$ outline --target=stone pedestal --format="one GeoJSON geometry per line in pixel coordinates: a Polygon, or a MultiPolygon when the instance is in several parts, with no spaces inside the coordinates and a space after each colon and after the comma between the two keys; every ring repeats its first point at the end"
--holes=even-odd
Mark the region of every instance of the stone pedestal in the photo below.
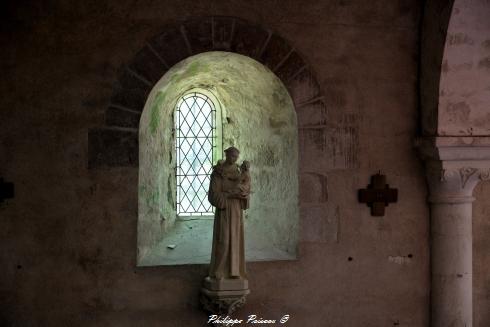
{"type": "Polygon", "coordinates": [[[431,241],[431,327],[472,327],[472,214],[473,190],[479,181],[489,179],[490,175],[490,138],[456,137],[433,137],[418,140],[417,144],[421,155],[425,162],[429,190],[431,241]]]}
{"type": "Polygon", "coordinates": [[[244,305],[246,301],[246,297],[250,292],[248,288],[248,281],[245,279],[222,279],[218,280],[207,277],[204,279],[200,300],[202,305],[205,310],[213,314],[224,315],[222,314],[229,315],[235,311],[238,308],[244,305]]]}

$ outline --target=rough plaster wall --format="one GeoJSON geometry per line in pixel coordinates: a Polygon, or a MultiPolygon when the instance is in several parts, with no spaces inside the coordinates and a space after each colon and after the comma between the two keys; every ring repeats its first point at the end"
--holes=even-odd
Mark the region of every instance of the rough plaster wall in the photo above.
{"type": "MultiPolygon", "coordinates": [[[[0,283],[1,323],[28,326],[201,326],[206,316],[199,308],[197,291],[207,268],[203,265],[135,269],[138,190],[138,171],[133,168],[87,170],[87,129],[102,124],[118,67],[130,60],[148,37],[162,31],[167,22],[182,17],[213,14],[238,16],[274,29],[305,55],[325,92],[332,128],[346,129],[359,146],[340,163],[316,160],[315,148],[300,147],[300,154],[313,158],[303,172],[302,188],[328,191],[328,205],[302,207],[302,232],[298,262],[251,263],[248,267],[252,292],[246,306],[238,315],[254,312],[265,317],[276,317],[288,312],[292,316],[289,326],[428,326],[428,212],[423,168],[411,146],[417,123],[416,98],[418,25],[421,4],[417,1],[223,1],[135,2],[122,0],[115,2],[92,1],[21,5],[12,3],[5,12],[10,18],[2,20],[1,57],[3,76],[0,82],[1,175],[16,183],[16,198],[2,206],[0,223],[3,275],[0,283]],[[400,189],[400,201],[387,207],[387,215],[382,218],[370,217],[367,206],[357,203],[356,193],[379,168],[387,174],[389,184],[400,189]],[[311,182],[319,174],[328,186],[311,182]]],[[[307,137],[322,146],[321,136],[312,131],[307,137]]],[[[319,193],[311,191],[304,200],[312,202],[319,193]]],[[[348,150],[340,146],[334,151],[343,153],[348,150]]]]}
{"type": "MultiPolygon", "coordinates": [[[[139,212],[139,226],[138,237],[139,261],[143,260],[149,249],[165,238],[160,225],[164,221],[166,231],[171,228],[175,219],[174,203],[175,199],[174,150],[174,141],[171,137],[174,123],[172,118],[176,104],[180,96],[189,90],[199,88],[212,93],[221,104],[223,143],[223,150],[232,145],[241,150],[239,164],[243,160],[251,161],[252,192],[250,209],[245,212],[245,227],[247,244],[266,249],[272,253],[276,250],[288,253],[291,258],[295,258],[298,235],[298,173],[297,128],[295,111],[290,97],[281,81],[263,65],[247,57],[236,54],[223,52],[208,52],[188,58],[174,66],[157,84],[150,94],[140,121],[139,212]]],[[[190,235],[181,242],[193,242],[190,235]]],[[[276,258],[270,255],[255,260],[276,258]]],[[[192,259],[185,263],[202,263],[192,259]]],[[[218,153],[219,159],[223,158],[223,153],[218,153]]],[[[155,266],[163,262],[152,262],[155,266]]]]}
{"type": "Polygon", "coordinates": [[[438,130],[439,135],[490,135],[490,2],[486,0],[456,0],[454,4],[447,34],[442,67],[440,86],[438,130]]]}
{"type": "Polygon", "coordinates": [[[175,167],[176,159],[174,139],[174,124],[173,109],[178,98],[178,93],[169,101],[165,92],[155,92],[152,100],[149,104],[144,116],[144,127],[140,129],[139,141],[143,143],[139,146],[140,153],[139,158],[142,168],[139,172],[138,187],[138,258],[145,256],[153,245],[162,240],[162,235],[173,227],[176,217],[175,204],[176,200],[175,167]],[[159,124],[159,120],[164,120],[166,124],[159,124]],[[165,112],[162,108],[169,109],[165,112]]]}

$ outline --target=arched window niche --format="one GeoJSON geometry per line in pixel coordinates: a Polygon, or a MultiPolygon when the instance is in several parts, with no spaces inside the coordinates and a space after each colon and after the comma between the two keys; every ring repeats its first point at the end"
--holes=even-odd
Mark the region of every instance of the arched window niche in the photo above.
{"type": "Polygon", "coordinates": [[[138,266],[197,264],[209,263],[210,259],[214,216],[209,214],[201,215],[180,214],[178,207],[179,124],[177,111],[185,98],[198,94],[210,101],[214,112],[214,133],[212,164],[223,158],[223,149],[233,145],[241,151],[239,161],[247,160],[251,161],[252,191],[250,208],[245,213],[245,241],[247,261],[292,260],[296,258],[299,214],[298,199],[298,151],[296,115],[292,101],[282,82],[267,68],[249,57],[227,52],[206,52],[185,59],[174,66],[158,81],[150,93],[140,119],[139,134],[138,248],[137,257],[138,266]]]}

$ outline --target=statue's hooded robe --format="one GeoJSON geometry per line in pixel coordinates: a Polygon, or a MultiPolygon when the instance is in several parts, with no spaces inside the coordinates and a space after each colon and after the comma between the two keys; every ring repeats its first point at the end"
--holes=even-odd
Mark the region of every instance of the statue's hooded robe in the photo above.
{"type": "Polygon", "coordinates": [[[213,168],[208,196],[209,202],[216,208],[214,222],[212,250],[209,276],[216,279],[225,278],[246,278],[244,247],[244,237],[243,210],[248,208],[248,200],[230,198],[228,192],[236,188],[240,177],[240,171],[237,164],[229,165],[222,163],[213,168]]]}

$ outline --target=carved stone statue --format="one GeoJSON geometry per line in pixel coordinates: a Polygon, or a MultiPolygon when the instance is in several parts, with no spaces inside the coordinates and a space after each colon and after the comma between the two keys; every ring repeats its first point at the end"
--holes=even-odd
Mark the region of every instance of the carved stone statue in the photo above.
{"type": "Polygon", "coordinates": [[[243,210],[248,209],[251,189],[250,166],[249,161],[244,161],[240,167],[236,164],[240,151],[233,146],[225,150],[226,160],[221,160],[213,168],[208,196],[209,201],[215,208],[212,251],[209,272],[209,276],[205,278],[201,301],[206,309],[213,313],[230,313],[238,306],[243,305],[246,296],[249,292],[245,264],[243,210]]]}

